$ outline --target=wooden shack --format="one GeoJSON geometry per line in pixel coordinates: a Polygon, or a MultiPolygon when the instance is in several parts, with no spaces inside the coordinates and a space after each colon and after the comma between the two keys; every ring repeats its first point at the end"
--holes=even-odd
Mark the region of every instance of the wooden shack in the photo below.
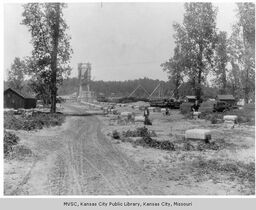
{"type": "Polygon", "coordinates": [[[234,97],[232,96],[234,95],[217,95],[216,98],[217,101],[225,102],[231,105],[232,106],[236,104],[236,101],[234,97]]]}
{"type": "Polygon", "coordinates": [[[19,92],[11,88],[8,88],[4,90],[4,108],[12,108],[16,109],[21,108],[28,109],[32,108],[36,108],[36,103],[37,101],[35,97],[30,96],[22,94],[19,92]]]}
{"type": "Polygon", "coordinates": [[[184,102],[191,103],[195,103],[196,99],[196,96],[185,96],[184,100],[186,101],[184,102]]]}

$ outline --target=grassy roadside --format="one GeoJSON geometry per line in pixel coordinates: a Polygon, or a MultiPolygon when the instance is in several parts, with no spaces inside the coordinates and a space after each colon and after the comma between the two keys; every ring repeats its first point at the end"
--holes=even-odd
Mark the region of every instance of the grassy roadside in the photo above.
{"type": "Polygon", "coordinates": [[[24,115],[26,114],[19,115],[15,115],[11,113],[5,113],[4,116],[4,127],[5,129],[18,130],[25,130],[27,131],[41,129],[44,127],[56,126],[60,126],[65,121],[65,117],[63,114],[59,114],[55,113],[54,114],[50,113],[42,113],[38,112],[40,113],[34,113],[31,115],[24,115]]]}
{"type": "Polygon", "coordinates": [[[63,124],[65,120],[65,116],[63,114],[55,113],[56,114],[48,113],[33,113],[29,115],[24,114],[18,115],[12,114],[14,113],[7,113],[4,113],[4,157],[8,157],[12,156],[11,154],[16,152],[21,153],[31,154],[30,150],[23,145],[19,145],[19,137],[13,132],[10,130],[21,130],[30,131],[42,129],[45,127],[55,126],[59,126],[63,124]]]}

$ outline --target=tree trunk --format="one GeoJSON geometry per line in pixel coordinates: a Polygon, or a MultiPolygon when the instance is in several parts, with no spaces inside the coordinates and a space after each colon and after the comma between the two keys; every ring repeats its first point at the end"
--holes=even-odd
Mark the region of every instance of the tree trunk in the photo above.
{"type": "Polygon", "coordinates": [[[53,29],[53,49],[51,59],[51,69],[52,73],[51,78],[51,113],[55,113],[56,111],[56,105],[57,87],[57,58],[58,48],[59,30],[60,12],[60,3],[54,3],[54,7],[56,12],[55,17],[53,29]]]}
{"type": "Polygon", "coordinates": [[[243,40],[245,51],[245,62],[246,60],[245,65],[245,78],[244,95],[245,103],[248,104],[249,100],[249,71],[250,67],[249,64],[250,62],[248,56],[248,48],[250,48],[250,46],[248,46],[245,35],[246,34],[244,25],[243,27],[243,40]]]}
{"type": "Polygon", "coordinates": [[[244,90],[244,95],[245,103],[248,104],[249,100],[249,83],[248,85],[249,81],[249,67],[246,63],[246,78],[244,90]]]}
{"type": "Polygon", "coordinates": [[[198,83],[196,91],[196,96],[197,100],[199,100],[200,102],[201,98],[201,82],[202,78],[203,64],[203,49],[202,45],[199,46],[200,50],[200,51],[198,59],[199,63],[198,61],[199,65],[198,74],[198,83]]]}
{"type": "Polygon", "coordinates": [[[198,73],[198,84],[196,88],[196,96],[197,100],[199,100],[200,102],[201,98],[201,78],[202,70],[200,69],[198,73]]]}
{"type": "Polygon", "coordinates": [[[222,86],[223,84],[222,89],[222,94],[226,94],[227,90],[227,86],[226,71],[224,64],[222,67],[222,86]]]}
{"type": "Polygon", "coordinates": [[[179,79],[177,76],[175,83],[174,96],[175,99],[179,99],[179,91],[178,91],[180,84],[179,79]]]}

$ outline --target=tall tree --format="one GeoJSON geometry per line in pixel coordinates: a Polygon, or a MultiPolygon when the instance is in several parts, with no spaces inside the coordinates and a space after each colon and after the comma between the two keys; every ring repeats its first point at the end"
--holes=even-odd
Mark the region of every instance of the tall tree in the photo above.
{"type": "Polygon", "coordinates": [[[217,39],[218,40],[216,46],[215,65],[213,71],[215,75],[215,82],[220,89],[220,93],[222,94],[226,94],[227,90],[227,71],[226,67],[228,62],[228,54],[227,50],[228,46],[227,33],[222,31],[221,30],[218,34],[217,39]]]}
{"type": "Polygon", "coordinates": [[[26,64],[25,60],[21,60],[20,58],[16,57],[15,58],[8,73],[8,86],[12,88],[20,91],[22,90],[25,77],[27,70],[26,64]]]}
{"type": "Polygon", "coordinates": [[[175,36],[176,42],[181,46],[181,51],[184,56],[185,61],[184,62],[187,68],[188,74],[194,82],[195,89],[195,93],[198,99],[202,98],[201,97],[201,86],[204,81],[209,70],[213,65],[213,57],[216,41],[217,43],[216,32],[216,18],[217,10],[213,7],[211,3],[185,3],[185,12],[182,26],[179,24],[175,24],[174,28],[176,32],[175,36]]]}
{"type": "Polygon", "coordinates": [[[166,62],[162,64],[161,65],[164,71],[167,71],[169,75],[169,80],[173,82],[174,84],[174,89],[173,93],[175,98],[178,99],[179,97],[179,88],[182,83],[184,75],[183,73],[185,68],[182,62],[183,62],[181,51],[179,46],[176,46],[174,50],[174,54],[173,57],[166,62]]]}
{"type": "Polygon", "coordinates": [[[250,94],[255,92],[255,3],[237,3],[238,9],[237,14],[238,20],[236,24],[234,25],[232,34],[229,41],[229,51],[231,59],[231,63],[234,71],[239,78],[238,78],[240,86],[243,90],[243,95],[246,103],[248,103],[250,94]]]}
{"type": "Polygon", "coordinates": [[[32,56],[30,59],[30,73],[33,77],[34,81],[37,81],[45,87],[50,90],[51,104],[51,112],[56,112],[56,101],[57,91],[59,86],[62,82],[64,77],[69,76],[71,68],[69,67],[72,50],[70,44],[70,36],[66,33],[68,27],[64,19],[62,10],[66,5],[62,3],[29,3],[24,5],[24,8],[22,24],[27,26],[31,34],[32,38],[31,42],[33,46],[32,56]]]}
{"type": "Polygon", "coordinates": [[[239,17],[238,26],[240,26],[243,38],[243,46],[244,48],[243,57],[242,61],[243,65],[242,77],[244,81],[244,92],[245,102],[248,103],[249,99],[249,94],[252,90],[254,93],[255,85],[255,4],[253,3],[237,3],[238,9],[238,19],[239,17]]]}

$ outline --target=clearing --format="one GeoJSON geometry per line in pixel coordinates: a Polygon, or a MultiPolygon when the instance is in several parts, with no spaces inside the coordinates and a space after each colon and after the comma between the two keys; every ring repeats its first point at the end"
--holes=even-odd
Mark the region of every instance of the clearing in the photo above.
{"type": "MultiPolygon", "coordinates": [[[[11,131],[21,138],[19,144],[29,148],[31,152],[26,153],[27,150],[21,150],[5,160],[4,169],[4,195],[11,195],[250,195],[255,193],[254,177],[255,173],[254,159],[255,137],[255,126],[240,125],[232,129],[224,128],[222,124],[212,125],[209,121],[201,120],[187,120],[176,110],[171,110],[171,116],[165,116],[158,112],[153,112],[149,115],[154,125],[146,127],[157,134],[155,139],[172,141],[175,146],[175,151],[168,151],[136,145],[130,142],[112,139],[112,133],[115,129],[119,132],[130,130],[134,130],[139,127],[143,127],[143,123],[130,123],[124,124],[119,122],[116,115],[83,116],[88,111],[88,107],[77,103],[63,103],[64,112],[76,114],[81,116],[67,116],[65,123],[60,126],[47,128],[37,131],[11,131]],[[193,147],[185,148],[184,143],[180,135],[190,128],[206,128],[212,130],[212,141],[217,142],[219,146],[218,149],[193,147]]],[[[118,107],[119,111],[127,110],[134,111],[140,116],[143,112],[129,107],[118,107]]]]}

